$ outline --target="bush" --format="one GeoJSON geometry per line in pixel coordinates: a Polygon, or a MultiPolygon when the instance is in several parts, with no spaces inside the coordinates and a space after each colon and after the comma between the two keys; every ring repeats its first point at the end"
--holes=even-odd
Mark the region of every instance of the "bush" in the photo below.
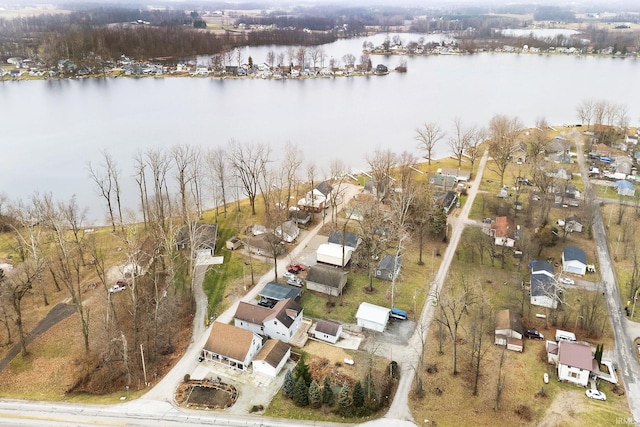
{"type": "Polygon", "coordinates": [[[295,384],[291,370],[287,370],[283,383],[283,385],[282,392],[284,396],[292,400],[295,384]]]}
{"type": "Polygon", "coordinates": [[[531,421],[533,417],[533,414],[531,408],[526,405],[521,404],[516,408],[515,413],[522,419],[526,421],[531,421]]]}
{"type": "Polygon", "coordinates": [[[186,383],[190,381],[190,374],[188,373],[184,375],[183,380],[186,383]]]}

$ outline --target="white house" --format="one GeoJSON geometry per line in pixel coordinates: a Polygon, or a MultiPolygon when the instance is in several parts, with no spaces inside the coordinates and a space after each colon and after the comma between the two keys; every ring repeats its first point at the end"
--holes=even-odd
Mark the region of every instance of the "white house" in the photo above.
{"type": "Polygon", "coordinates": [[[561,340],[558,344],[558,378],[562,381],[567,381],[585,387],[588,385],[589,378],[592,373],[599,374],[598,362],[593,357],[592,348],[588,345],[575,342],[561,340]]]}
{"type": "Polygon", "coordinates": [[[319,246],[316,252],[318,262],[343,267],[347,265],[350,260],[353,253],[354,249],[348,246],[344,246],[344,252],[342,246],[329,243],[326,243],[319,246]]]}
{"type": "Polygon", "coordinates": [[[554,309],[558,306],[557,284],[554,272],[554,268],[549,263],[542,261],[537,261],[530,263],[532,273],[530,277],[530,304],[554,309]]]}
{"type": "Polygon", "coordinates": [[[569,246],[564,248],[563,249],[562,257],[563,271],[566,272],[581,275],[585,275],[587,267],[586,256],[584,251],[574,246],[569,246]]]}
{"type": "Polygon", "coordinates": [[[283,223],[274,229],[274,234],[283,240],[288,243],[295,241],[298,237],[300,233],[299,229],[296,222],[292,220],[288,220],[283,223]]]}
{"type": "Polygon", "coordinates": [[[323,319],[317,321],[314,332],[314,336],[316,339],[328,342],[335,344],[339,338],[342,332],[342,326],[340,323],[329,320],[321,320],[323,319]]]}
{"type": "Polygon", "coordinates": [[[362,302],[360,305],[356,314],[357,324],[359,326],[381,332],[384,331],[390,315],[390,309],[365,302],[362,302]]]}
{"type": "Polygon", "coordinates": [[[252,364],[254,372],[263,374],[272,377],[276,377],[280,372],[289,359],[291,354],[291,347],[282,341],[275,339],[269,339],[262,348],[253,361],[252,364]]]}
{"type": "Polygon", "coordinates": [[[499,246],[514,247],[517,239],[518,233],[517,227],[513,219],[505,216],[498,216],[490,227],[490,236],[494,237],[494,245],[499,246]]]}
{"type": "Polygon", "coordinates": [[[293,336],[302,322],[303,310],[301,306],[292,299],[288,298],[277,302],[273,308],[269,308],[240,301],[234,317],[234,326],[271,338],[275,338],[287,343],[293,336]]]}
{"type": "Polygon", "coordinates": [[[214,322],[211,329],[210,335],[202,351],[202,356],[204,360],[217,362],[231,367],[236,369],[246,371],[249,367],[251,362],[262,347],[262,338],[253,332],[220,322],[214,322]]]}
{"type": "Polygon", "coordinates": [[[507,309],[503,309],[496,313],[495,340],[495,345],[505,347],[509,350],[523,352],[523,328],[521,323],[516,314],[507,309]]]}

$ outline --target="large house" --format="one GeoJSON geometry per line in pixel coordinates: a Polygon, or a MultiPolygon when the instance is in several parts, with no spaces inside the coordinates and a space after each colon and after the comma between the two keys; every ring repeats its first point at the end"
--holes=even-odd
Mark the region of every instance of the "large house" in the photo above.
{"type": "Polygon", "coordinates": [[[341,295],[343,289],[347,282],[347,278],[348,272],[332,267],[320,265],[315,265],[310,268],[307,274],[306,281],[306,286],[308,290],[315,291],[334,296],[341,295]]]}
{"type": "Polygon", "coordinates": [[[300,210],[318,213],[329,207],[331,200],[333,188],[328,181],[324,181],[315,186],[311,191],[307,192],[304,198],[298,201],[298,207],[300,210]]]}
{"type": "Polygon", "coordinates": [[[554,309],[557,308],[559,299],[557,293],[557,284],[553,266],[546,262],[542,261],[535,261],[531,263],[530,290],[530,304],[554,309]]]}
{"type": "Polygon", "coordinates": [[[251,362],[262,346],[262,338],[256,333],[227,324],[219,322],[214,322],[211,329],[210,335],[202,351],[202,358],[207,361],[213,361],[244,371],[248,369],[251,362]]]}
{"type": "Polygon", "coordinates": [[[269,338],[278,339],[286,343],[292,338],[302,322],[303,310],[301,306],[290,298],[277,302],[273,308],[269,308],[240,301],[234,317],[234,326],[265,336],[269,338]]]}
{"type": "Polygon", "coordinates": [[[523,329],[521,321],[516,314],[507,309],[503,309],[496,313],[495,340],[495,345],[505,347],[509,350],[523,352],[523,329]]]}
{"type": "Polygon", "coordinates": [[[568,246],[563,248],[562,259],[563,271],[566,272],[581,275],[585,275],[587,267],[586,255],[584,251],[574,246],[568,246]]]}

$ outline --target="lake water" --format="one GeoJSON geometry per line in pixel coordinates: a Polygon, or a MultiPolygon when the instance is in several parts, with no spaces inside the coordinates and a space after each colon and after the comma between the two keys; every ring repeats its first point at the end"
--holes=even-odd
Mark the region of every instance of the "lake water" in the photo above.
{"type": "MultiPolygon", "coordinates": [[[[585,99],[599,99],[628,106],[631,125],[635,126],[640,115],[639,61],[633,58],[590,57],[484,53],[470,56],[389,57],[373,56],[373,66],[382,63],[394,68],[402,58],[408,61],[408,73],[383,76],[297,80],[218,79],[208,78],[133,78],[38,81],[7,81],[0,84],[0,138],[2,149],[0,164],[0,190],[12,198],[26,197],[34,191],[51,191],[59,199],[76,194],[81,205],[91,206],[91,218],[102,221],[103,205],[87,175],[86,162],[100,163],[102,150],[108,150],[117,160],[122,171],[125,203],[132,209],[136,209],[136,197],[131,165],[134,154],[152,147],[166,147],[185,143],[208,147],[226,144],[230,139],[271,144],[274,162],[281,159],[283,145],[289,141],[298,145],[305,153],[305,160],[325,170],[332,159],[340,158],[354,170],[365,168],[365,155],[378,148],[418,153],[414,130],[425,122],[437,121],[451,134],[453,118],[459,117],[465,125],[485,126],[494,114],[506,114],[518,117],[529,127],[541,116],[553,124],[577,123],[576,105],[585,99]]],[[[375,38],[344,40],[325,46],[328,57],[340,58],[348,52],[359,58],[363,41],[383,42],[384,34],[375,38]]],[[[268,48],[245,50],[244,58],[251,55],[255,62],[265,61],[268,48]]],[[[449,152],[445,141],[437,150],[441,156],[449,152]]],[[[402,36],[406,43],[412,36],[402,36]]]]}

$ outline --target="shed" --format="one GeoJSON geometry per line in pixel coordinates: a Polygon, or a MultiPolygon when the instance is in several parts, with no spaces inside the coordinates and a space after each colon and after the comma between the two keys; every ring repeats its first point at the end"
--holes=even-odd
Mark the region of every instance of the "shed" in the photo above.
{"type": "Polygon", "coordinates": [[[357,325],[367,329],[371,329],[380,332],[384,331],[390,316],[390,309],[365,302],[362,302],[360,305],[356,314],[357,325]]]}
{"type": "Polygon", "coordinates": [[[334,267],[319,265],[315,265],[310,268],[307,274],[306,281],[307,289],[334,296],[341,295],[343,289],[347,282],[347,278],[348,272],[334,267]]]}
{"type": "Polygon", "coordinates": [[[584,275],[586,272],[587,265],[585,252],[582,250],[574,246],[568,246],[563,249],[562,257],[563,271],[565,272],[572,273],[580,275],[584,275]]]}
{"type": "Polygon", "coordinates": [[[319,246],[316,253],[318,262],[342,267],[346,266],[350,260],[354,249],[348,246],[342,247],[341,245],[326,243],[319,246]]]}
{"type": "Polygon", "coordinates": [[[261,373],[271,377],[276,377],[280,372],[289,359],[291,352],[291,347],[284,342],[277,339],[269,339],[266,342],[252,362],[254,372],[261,373]]]}
{"type": "Polygon", "coordinates": [[[496,312],[495,344],[504,347],[505,345],[508,350],[523,352],[523,342],[522,338],[523,334],[523,328],[519,318],[518,318],[516,314],[507,309],[504,309],[496,312]]]}
{"type": "Polygon", "coordinates": [[[235,236],[226,241],[226,248],[229,250],[235,250],[241,247],[242,243],[241,239],[235,236]]]}
{"type": "Polygon", "coordinates": [[[400,271],[402,263],[401,257],[398,256],[386,255],[379,263],[375,271],[375,277],[382,279],[391,281],[395,279],[398,275],[400,271]]]}
{"type": "Polygon", "coordinates": [[[339,338],[342,332],[342,326],[340,323],[329,320],[321,320],[316,323],[314,333],[314,337],[317,339],[335,344],[339,338]]]}

